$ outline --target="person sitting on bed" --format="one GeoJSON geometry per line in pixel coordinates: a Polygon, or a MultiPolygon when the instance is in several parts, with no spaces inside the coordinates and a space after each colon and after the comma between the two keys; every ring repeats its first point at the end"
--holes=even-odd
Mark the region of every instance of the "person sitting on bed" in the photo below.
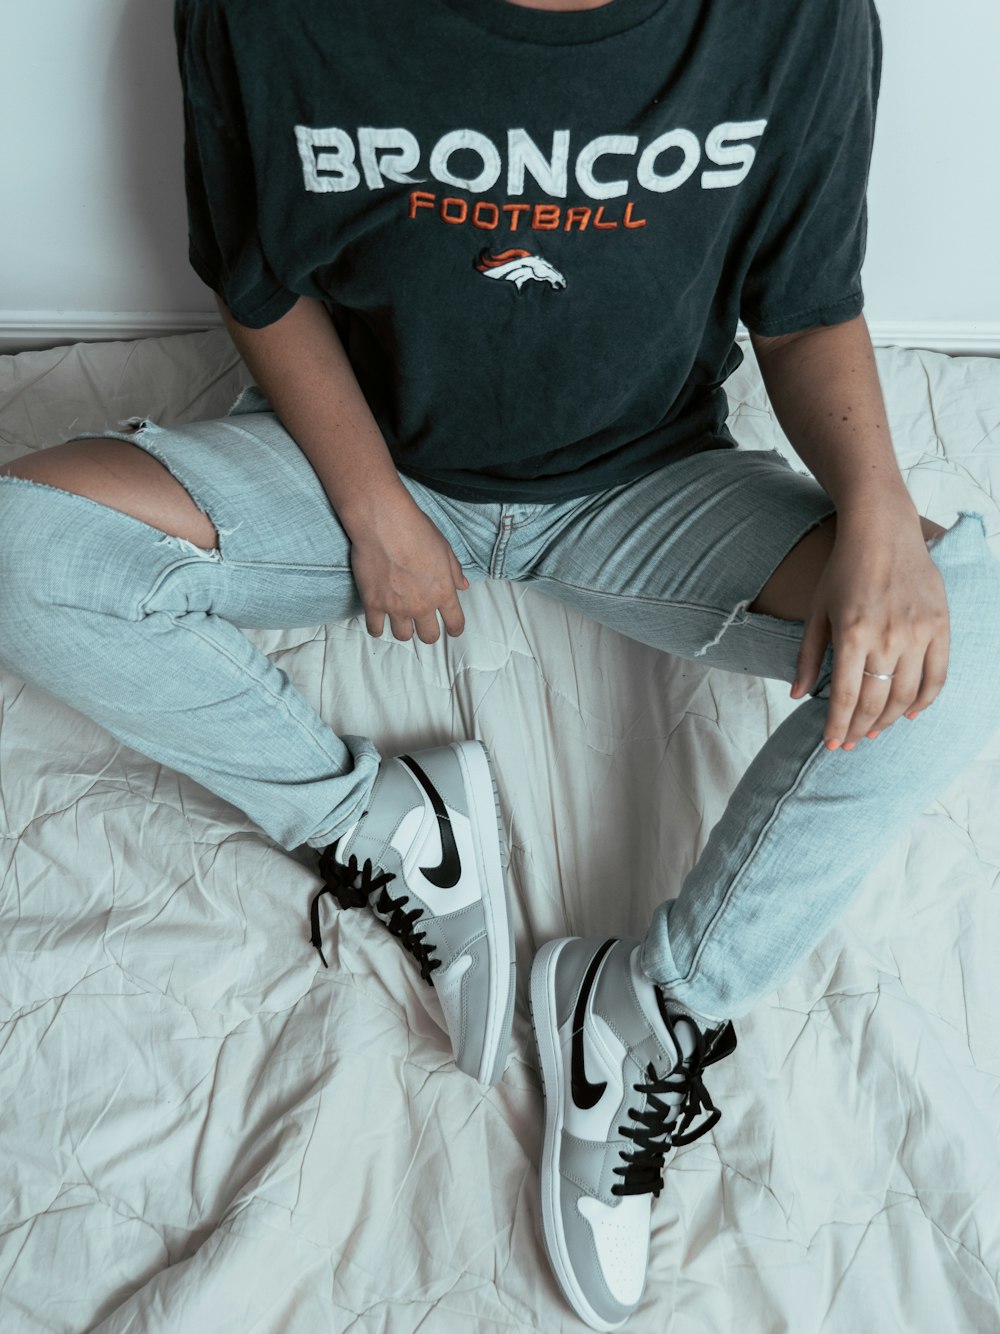
{"type": "MultiPolygon", "coordinates": [[[[515,973],[501,807],[490,755],[474,737],[384,756],[367,736],[338,735],[240,628],[315,625],[363,614],[369,635],[432,644],[465,631],[460,595],[476,580],[516,579],[643,643],[713,668],[791,682],[796,707],[751,762],[676,898],[659,905],[641,938],[566,934],[541,946],[531,969],[529,1002],[545,1096],[540,1215],[549,1261],[568,1302],[594,1329],[617,1329],[642,1300],[652,1217],[669,1149],[706,1133],[719,1119],[702,1074],[736,1048],[734,1022],[787,979],[847,904],[884,851],[984,745],[1000,720],[993,678],[1000,641],[1000,571],[976,514],[946,529],[919,516],[897,466],[863,307],[866,197],[883,47],[872,1],[677,4],[669,0],[286,0],[280,5],[176,0],[175,29],[183,91],[190,254],[254,380],[224,419],[163,426],[145,417],[32,454],[3,469],[1,533],[0,662],[102,724],[114,736],[231,801],[283,848],[317,848],[321,887],[311,905],[311,941],[323,958],[323,896],[376,914],[436,989],[458,1067],[487,1085],[503,1076],[511,1037],[515,973]],[[807,472],[774,453],[741,449],[728,427],[725,381],[741,363],[737,322],[745,322],[773,410],[807,472]]],[[[628,895],[632,868],[624,864],[608,893],[628,895]]],[[[525,765],[544,762],[525,732],[525,765]]],[[[600,847],[600,809],[586,833],[600,847]]]]}

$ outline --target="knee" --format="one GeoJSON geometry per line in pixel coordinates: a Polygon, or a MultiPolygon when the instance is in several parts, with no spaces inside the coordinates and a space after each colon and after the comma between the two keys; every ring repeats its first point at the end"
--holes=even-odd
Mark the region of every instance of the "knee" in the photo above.
{"type": "Polygon", "coordinates": [[[968,628],[974,628],[977,619],[987,637],[1000,633],[1000,562],[990,546],[982,516],[977,512],[962,512],[954,525],[929,541],[928,550],[944,581],[950,614],[968,628]]]}

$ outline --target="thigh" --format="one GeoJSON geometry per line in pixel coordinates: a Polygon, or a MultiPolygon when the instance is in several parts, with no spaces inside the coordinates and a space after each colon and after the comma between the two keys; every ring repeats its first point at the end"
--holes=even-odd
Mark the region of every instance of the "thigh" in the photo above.
{"type": "MultiPolygon", "coordinates": [[[[351,543],[311,463],[253,385],[225,417],[163,426],[150,418],[133,417],[120,424],[130,429],[87,433],[86,441],[128,441],[163,466],[217,532],[217,557],[211,566],[173,536],[164,540],[179,553],[152,594],[158,610],[192,610],[199,604],[243,627],[278,628],[320,624],[364,613],[350,564],[351,543]]],[[[452,513],[443,511],[434,493],[413,479],[400,476],[414,500],[444,532],[463,565],[469,557],[452,513]]]]}
{"type": "Polygon", "coordinates": [[[562,514],[524,577],[542,592],[578,607],[596,620],[646,644],[726,670],[792,681],[804,624],[748,610],[772,574],[805,534],[836,510],[831,498],[810,475],[796,471],[778,451],[710,450],[670,464],[635,481],[583,499],[562,514]]]}

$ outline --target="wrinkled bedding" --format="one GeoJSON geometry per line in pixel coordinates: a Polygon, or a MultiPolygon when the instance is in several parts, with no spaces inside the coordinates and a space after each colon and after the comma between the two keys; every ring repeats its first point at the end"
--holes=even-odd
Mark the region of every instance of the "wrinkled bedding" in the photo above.
{"type": "MultiPolygon", "coordinates": [[[[527,982],[533,951],[557,934],[640,934],[655,903],[676,893],[752,755],[795,706],[784,683],[731,675],[636,644],[521,585],[481,583],[463,595],[467,633],[430,645],[371,639],[362,621],[245,633],[278,663],[338,730],[371,735],[385,752],[479,735],[494,755],[509,849],[519,983],[511,1063],[502,1082],[486,1091],[455,1070],[436,998],[393,939],[361,912],[327,917],[328,972],[308,944],[307,907],[319,883],[308,848],[287,854],[226,801],[120,744],[78,712],[0,669],[0,1168],[0,1330],[109,1334],[394,1334],[583,1329],[557,1292],[540,1244],[537,1173],[543,1105],[528,1021],[527,982]]],[[[668,1158],[667,1185],[655,1206],[650,1280],[629,1334],[844,1334],[1000,1331],[1000,818],[1000,735],[874,868],[857,899],[789,983],[738,1024],[740,1049],[706,1081],[724,1116],[712,1133],[668,1158]]],[[[223,415],[249,377],[224,329],[0,357],[0,462],[134,414],[166,422],[223,415]]],[[[919,510],[947,526],[962,508],[980,511],[1000,557],[1000,361],[887,348],[876,353],[901,466],[919,510]]],[[[801,468],[770,411],[751,350],[728,384],[732,430],[745,449],[780,449],[801,468]]]]}

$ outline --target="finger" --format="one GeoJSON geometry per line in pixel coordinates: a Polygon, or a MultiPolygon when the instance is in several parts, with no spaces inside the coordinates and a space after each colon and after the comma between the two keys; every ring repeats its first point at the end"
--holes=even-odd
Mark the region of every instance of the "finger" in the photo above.
{"type": "Polygon", "coordinates": [[[374,637],[381,637],[384,629],[385,615],[384,611],[369,610],[366,606],[365,611],[365,619],[367,632],[374,637]]]}
{"type": "Polygon", "coordinates": [[[415,618],[414,623],[416,627],[416,632],[421,641],[428,644],[435,643],[440,637],[440,630],[436,614],[432,612],[415,618]]]}
{"type": "Polygon", "coordinates": [[[465,618],[457,596],[443,603],[440,609],[441,617],[448,635],[452,637],[458,637],[463,633],[465,626],[465,618]]]}
{"type": "Polygon", "coordinates": [[[798,698],[809,691],[815,684],[829,638],[826,619],[822,616],[812,616],[806,621],[797,661],[795,676],[791,697],[798,698]]]}
{"type": "Polygon", "coordinates": [[[404,642],[412,639],[413,633],[413,627],[412,618],[390,613],[389,618],[393,636],[396,640],[404,642]]]}
{"type": "Polygon", "coordinates": [[[862,674],[867,654],[867,647],[842,640],[835,643],[830,691],[830,704],[824,729],[824,739],[828,745],[832,741],[840,744],[847,740],[852,720],[861,688],[862,674]]]}
{"type": "Polygon", "coordinates": [[[908,653],[899,659],[896,666],[888,697],[879,716],[871,723],[865,735],[873,739],[911,709],[920,688],[925,649],[908,653]]]}
{"type": "Polygon", "coordinates": [[[453,575],[456,588],[461,589],[465,589],[469,587],[469,581],[463,572],[460,564],[453,551],[450,553],[453,575]]]}
{"type": "MultiPolygon", "coordinates": [[[[893,681],[886,681],[865,675],[863,670],[855,708],[844,741],[845,746],[855,746],[871,729],[874,721],[884,709],[893,681]]],[[[894,674],[897,666],[893,666],[888,669],[894,674]]],[[[866,670],[875,671],[874,667],[866,670]]]]}
{"type": "Polygon", "coordinates": [[[939,635],[928,647],[923,666],[923,681],[919,693],[907,713],[916,713],[928,707],[937,696],[945,681],[947,675],[949,659],[949,635],[939,635]]]}

